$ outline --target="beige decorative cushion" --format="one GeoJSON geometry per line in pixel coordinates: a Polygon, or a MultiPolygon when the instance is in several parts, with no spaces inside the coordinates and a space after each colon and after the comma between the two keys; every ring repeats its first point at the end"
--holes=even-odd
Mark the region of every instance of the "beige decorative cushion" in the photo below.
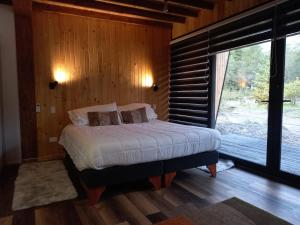
{"type": "MultiPolygon", "coordinates": [[[[120,106],[117,106],[119,112],[121,113],[123,111],[128,111],[137,110],[137,109],[145,107],[146,108],[146,112],[147,118],[149,121],[152,120],[157,119],[157,115],[153,109],[152,108],[150,104],[142,103],[133,103],[129,104],[120,106]]],[[[111,111],[113,111],[112,109],[111,111]]]]}
{"type": "Polygon", "coordinates": [[[121,124],[119,122],[118,115],[117,111],[114,111],[110,112],[88,112],[87,115],[88,113],[89,126],[100,126],[113,125],[117,125],[121,124]]]}
{"type": "Polygon", "coordinates": [[[146,108],[145,107],[134,110],[128,111],[123,111],[121,112],[122,118],[124,123],[138,123],[149,122],[147,116],[146,112],[146,108]]]}
{"type": "MultiPolygon", "coordinates": [[[[73,124],[77,126],[84,126],[89,125],[89,122],[87,113],[90,112],[106,112],[117,111],[117,106],[115,102],[112,103],[103,105],[97,105],[86,107],[75,109],[68,111],[69,117],[73,124]]],[[[121,122],[120,118],[119,121],[121,122]]]]}

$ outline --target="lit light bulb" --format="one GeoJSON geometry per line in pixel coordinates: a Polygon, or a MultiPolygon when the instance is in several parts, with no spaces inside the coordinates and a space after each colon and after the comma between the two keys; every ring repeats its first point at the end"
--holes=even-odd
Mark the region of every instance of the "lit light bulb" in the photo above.
{"type": "Polygon", "coordinates": [[[65,71],[61,69],[57,69],[54,74],[55,81],[57,81],[59,83],[63,83],[67,80],[67,76],[65,71]]]}
{"type": "Polygon", "coordinates": [[[152,87],[153,83],[153,79],[152,76],[148,75],[145,77],[145,78],[143,86],[146,87],[152,87]]]}

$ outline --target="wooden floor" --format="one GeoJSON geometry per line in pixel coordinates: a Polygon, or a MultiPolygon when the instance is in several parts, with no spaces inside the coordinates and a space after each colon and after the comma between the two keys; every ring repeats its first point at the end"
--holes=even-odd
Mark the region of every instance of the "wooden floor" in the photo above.
{"type": "MultiPolygon", "coordinates": [[[[263,165],[266,165],[267,141],[263,139],[248,137],[240,135],[232,134],[222,135],[222,146],[220,152],[237,157],[243,159],[263,165]]],[[[300,176],[300,147],[286,144],[282,144],[282,155],[281,168],[283,171],[298,175],[300,176]]]]}
{"type": "Polygon", "coordinates": [[[122,225],[137,225],[152,224],[162,220],[180,215],[185,215],[193,221],[201,211],[201,208],[230,198],[235,196],[286,220],[294,224],[300,224],[300,190],[270,181],[266,179],[243,171],[238,169],[232,169],[218,173],[217,178],[211,178],[208,174],[196,169],[188,170],[179,174],[175,179],[175,183],[170,188],[157,191],[152,191],[150,185],[145,182],[140,182],[134,185],[124,185],[117,187],[113,187],[106,192],[100,202],[95,206],[88,205],[85,199],[60,202],[47,206],[13,212],[10,211],[13,191],[13,184],[16,174],[16,169],[12,169],[5,172],[0,181],[0,225],[33,225],[111,225],[115,224],[122,225]]]}

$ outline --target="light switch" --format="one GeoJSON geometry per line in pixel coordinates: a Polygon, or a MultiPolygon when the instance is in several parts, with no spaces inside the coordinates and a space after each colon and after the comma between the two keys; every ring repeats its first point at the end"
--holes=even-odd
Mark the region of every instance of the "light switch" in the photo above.
{"type": "Polygon", "coordinates": [[[50,137],[49,140],[50,144],[51,143],[57,142],[58,138],[56,137],[50,137]]]}
{"type": "Polygon", "coordinates": [[[55,106],[51,106],[50,109],[50,113],[55,114],[56,113],[56,109],[55,106]]]}
{"type": "Polygon", "coordinates": [[[36,112],[41,112],[41,105],[38,103],[36,103],[36,112]]]}

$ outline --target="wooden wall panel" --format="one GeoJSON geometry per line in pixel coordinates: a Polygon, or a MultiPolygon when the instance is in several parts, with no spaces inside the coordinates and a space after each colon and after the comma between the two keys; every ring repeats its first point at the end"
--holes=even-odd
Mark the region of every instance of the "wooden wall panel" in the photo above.
{"type": "Polygon", "coordinates": [[[217,119],[221,98],[223,87],[223,85],[225,80],[225,76],[227,71],[228,62],[229,58],[229,52],[227,51],[228,52],[223,52],[216,55],[216,80],[215,85],[216,83],[215,90],[215,119],[217,119]]]}
{"type": "Polygon", "coordinates": [[[61,14],[52,12],[40,11],[35,10],[33,14],[34,40],[34,53],[36,88],[36,101],[41,104],[42,110],[37,116],[38,152],[38,158],[42,160],[62,157],[62,148],[56,143],[49,143],[49,137],[59,137],[61,131],[69,122],[67,111],[75,108],[97,104],[103,104],[115,101],[120,105],[135,102],[145,102],[157,105],[157,112],[160,119],[167,119],[168,115],[169,50],[169,42],[171,38],[171,29],[142,25],[136,25],[100,19],[61,14]],[[65,71],[68,78],[66,82],[60,85],[53,91],[48,88],[49,81],[53,79],[53,75],[58,68],[65,71]],[[159,91],[154,93],[151,88],[143,86],[147,77],[153,77],[154,82],[158,83],[160,87],[159,91]],[[56,106],[56,114],[50,113],[50,106],[56,106]]]}
{"type": "Polygon", "coordinates": [[[188,17],[185,23],[181,24],[175,23],[173,26],[172,37],[173,39],[193,31],[200,28],[204,27],[217,22],[226,18],[232,16],[241,12],[248,9],[264,3],[270,1],[268,0],[234,0],[230,1],[226,0],[216,0],[215,6],[213,10],[209,10],[203,9],[200,10],[197,18],[188,17]]]}

